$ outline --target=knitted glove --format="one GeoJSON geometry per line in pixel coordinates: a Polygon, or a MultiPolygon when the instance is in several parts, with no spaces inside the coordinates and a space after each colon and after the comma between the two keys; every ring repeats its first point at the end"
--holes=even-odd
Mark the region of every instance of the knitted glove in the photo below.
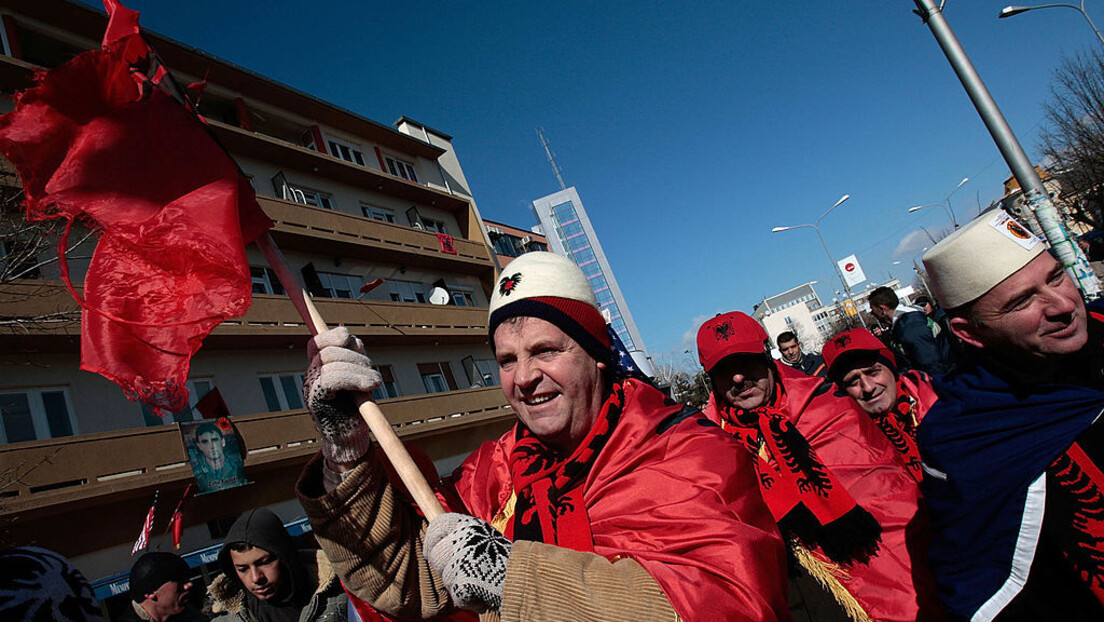
{"type": "Polygon", "coordinates": [[[307,344],[310,362],[303,387],[304,401],[312,417],[314,425],[322,440],[323,455],[327,460],[338,463],[353,463],[370,449],[369,429],[360,416],[356,404],[354,392],[368,393],[382,385],[382,377],[372,366],[360,339],[351,335],[345,327],[338,327],[319,334],[307,344]]]}
{"type": "Polygon", "coordinates": [[[455,604],[459,607],[480,613],[501,608],[508,557],[512,548],[512,543],[485,521],[471,516],[454,513],[446,513],[438,516],[430,522],[426,532],[423,549],[430,566],[441,577],[455,604]]]}

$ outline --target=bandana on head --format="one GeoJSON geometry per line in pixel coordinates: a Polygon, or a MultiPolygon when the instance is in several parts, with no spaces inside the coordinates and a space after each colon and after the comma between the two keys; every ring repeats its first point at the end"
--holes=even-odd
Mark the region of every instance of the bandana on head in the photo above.
{"type": "Polygon", "coordinates": [[[624,405],[624,386],[617,382],[613,387],[609,397],[603,405],[593,429],[570,456],[562,456],[546,445],[521,423],[517,424],[516,443],[510,457],[511,474],[517,498],[514,512],[507,526],[506,535],[513,540],[527,540],[547,543],[579,551],[593,551],[593,542],[589,522],[583,502],[583,484],[599,454],[612,434],[621,416],[624,405]]]}
{"type": "Polygon", "coordinates": [[[787,402],[784,386],[776,378],[773,398],[770,404],[751,410],[737,409],[718,399],[718,409],[722,422],[722,427],[734,435],[754,457],[763,498],[786,538],[795,538],[809,549],[819,547],[829,559],[839,564],[864,563],[877,551],[882,528],[872,515],[856,503],[821,461],[807,440],[785,414],[787,402]]]}

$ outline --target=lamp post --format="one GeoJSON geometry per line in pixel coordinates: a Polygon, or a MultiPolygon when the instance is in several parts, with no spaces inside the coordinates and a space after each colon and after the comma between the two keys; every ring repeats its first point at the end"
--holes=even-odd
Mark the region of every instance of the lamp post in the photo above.
{"type": "Polygon", "coordinates": [[[773,233],[802,228],[810,228],[815,231],[838,278],[846,291],[848,299],[855,310],[860,322],[864,327],[866,326],[861,314],[855,303],[851,292],[827,246],[819,228],[820,222],[830,213],[839,206],[850,198],[850,194],[844,194],[840,199],[827,210],[816,220],[815,224],[805,224],[790,226],[780,226],[772,228],[771,232],[773,233]]]}
{"type": "Polygon", "coordinates": [[[956,191],[962,187],[965,183],[969,181],[969,177],[965,177],[947,196],[942,203],[935,203],[913,206],[908,209],[908,213],[913,213],[927,207],[938,205],[942,205],[947,213],[952,223],[953,229],[959,228],[952,208],[950,203],[950,199],[956,191]]]}
{"type": "Polygon", "coordinates": [[[1001,19],[1010,17],[1036,9],[1040,9],[1061,7],[1073,9],[1081,13],[1103,45],[1104,43],[1104,37],[1084,9],[1084,0],[1081,0],[1080,6],[1066,3],[1040,5],[1034,6],[1007,6],[1002,9],[998,17],[1001,19]]]}

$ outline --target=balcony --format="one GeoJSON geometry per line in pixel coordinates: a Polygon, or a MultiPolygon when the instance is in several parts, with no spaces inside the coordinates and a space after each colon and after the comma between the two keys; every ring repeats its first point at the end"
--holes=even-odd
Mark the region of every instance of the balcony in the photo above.
{"type": "MultiPolygon", "coordinates": [[[[28,442],[0,446],[0,474],[6,475],[0,483],[0,519],[27,519],[37,515],[70,512],[151,493],[156,488],[181,488],[192,478],[177,424],[28,442]]],[[[458,432],[480,428],[479,440],[499,434],[515,420],[499,387],[493,387],[381,400],[380,407],[402,440],[420,443],[433,459],[471,452],[478,441],[458,432]]],[[[317,439],[308,414],[301,410],[233,417],[249,451],[245,464],[247,477],[260,482],[266,473],[280,467],[293,467],[292,473],[317,451],[317,439]]]]}
{"type": "Polygon", "coordinates": [[[443,253],[436,235],[432,233],[326,209],[309,206],[270,197],[258,196],[258,201],[266,214],[276,222],[273,235],[282,248],[307,252],[321,252],[368,259],[447,272],[460,272],[479,275],[493,274],[494,265],[486,245],[481,242],[454,237],[455,255],[443,253]]]}
{"type": "MultiPolygon", "coordinates": [[[[487,308],[478,307],[439,306],[427,304],[317,298],[315,302],[321,315],[330,326],[344,325],[371,344],[393,345],[476,344],[487,340],[487,308]]],[[[28,347],[38,351],[55,351],[73,348],[80,329],[78,306],[60,281],[23,281],[0,286],[0,336],[13,348],[28,347]],[[5,323],[8,318],[36,318],[22,323],[5,323]]],[[[205,341],[205,347],[216,349],[234,348],[301,347],[309,332],[287,296],[255,294],[250,308],[244,316],[228,320],[219,325],[205,341]]]]}

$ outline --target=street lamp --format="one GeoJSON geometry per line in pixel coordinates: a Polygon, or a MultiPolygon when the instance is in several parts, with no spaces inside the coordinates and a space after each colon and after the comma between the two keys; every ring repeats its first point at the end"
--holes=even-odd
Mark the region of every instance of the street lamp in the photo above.
{"type": "Polygon", "coordinates": [[[847,294],[848,298],[856,312],[863,326],[866,326],[861,314],[855,303],[850,289],[843,277],[836,262],[832,256],[826,244],[819,228],[820,222],[830,213],[839,206],[850,198],[850,194],[844,194],[840,199],[827,210],[816,220],[815,224],[805,224],[790,226],[780,226],[772,228],[771,233],[803,228],[810,228],[814,230],[818,236],[834,270],[837,275],[847,294]]]}
{"type": "Polygon", "coordinates": [[[969,181],[970,177],[965,177],[947,196],[942,203],[934,203],[914,206],[907,209],[908,213],[912,213],[931,206],[942,205],[947,213],[950,219],[954,229],[959,228],[951,205],[950,200],[954,193],[969,181]]]}
{"type": "Polygon", "coordinates": [[[1081,0],[1080,6],[1064,3],[1033,6],[1007,6],[1002,9],[998,17],[1001,19],[1010,17],[1036,9],[1040,9],[1062,7],[1073,9],[1079,11],[1088,23],[1102,44],[1104,44],[1104,37],[1084,9],[1084,0],[1081,0]]]}

